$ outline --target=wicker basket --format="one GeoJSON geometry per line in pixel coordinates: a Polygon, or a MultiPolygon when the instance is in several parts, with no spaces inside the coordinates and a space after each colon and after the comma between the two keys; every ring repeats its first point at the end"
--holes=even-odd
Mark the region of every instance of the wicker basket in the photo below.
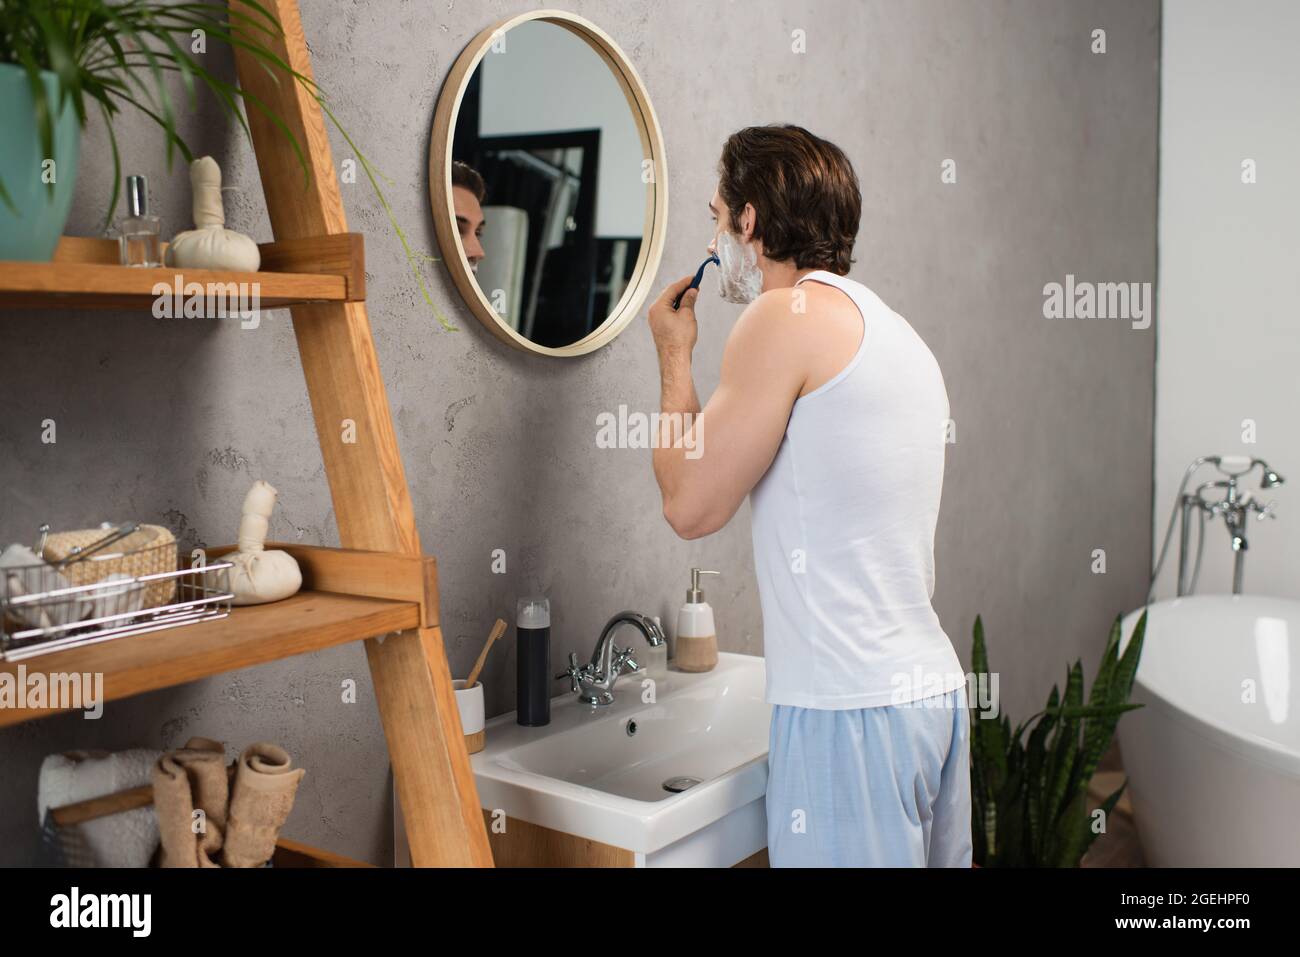
{"type": "MultiPolygon", "coordinates": [[[[141,525],[139,529],[81,560],[71,562],[58,570],[71,585],[85,585],[95,583],[116,573],[132,577],[177,570],[176,538],[167,528],[155,525],[141,525]]],[[[76,548],[88,549],[111,533],[111,529],[96,528],[49,534],[42,554],[47,562],[54,563],[68,556],[76,548]]],[[[166,579],[146,586],[142,607],[147,609],[172,602],[177,584],[174,579],[166,579]]]]}

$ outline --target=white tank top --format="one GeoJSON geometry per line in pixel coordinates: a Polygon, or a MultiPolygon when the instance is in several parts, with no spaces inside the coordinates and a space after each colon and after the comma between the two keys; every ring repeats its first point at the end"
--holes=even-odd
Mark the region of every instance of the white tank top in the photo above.
{"type": "Polygon", "coordinates": [[[848,709],[898,704],[954,690],[965,682],[960,662],[931,605],[934,583],[933,543],[941,495],[949,404],[941,372],[932,353],[909,324],[863,284],[827,271],[815,271],[801,278],[841,288],[857,305],[865,323],[861,344],[847,366],[827,382],[796,400],[777,456],[751,494],[753,547],[764,626],[767,702],[811,708],[848,709]]]}

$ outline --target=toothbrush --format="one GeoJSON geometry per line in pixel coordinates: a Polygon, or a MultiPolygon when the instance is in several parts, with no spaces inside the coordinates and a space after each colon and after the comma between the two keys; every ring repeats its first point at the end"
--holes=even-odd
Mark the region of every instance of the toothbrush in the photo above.
{"type": "Polygon", "coordinates": [[[698,288],[701,282],[705,268],[711,263],[716,265],[720,265],[720,261],[716,255],[712,255],[702,263],[698,269],[690,285],[675,298],[672,304],[672,308],[676,311],[679,307],[682,299],[687,291],[698,288]]]}

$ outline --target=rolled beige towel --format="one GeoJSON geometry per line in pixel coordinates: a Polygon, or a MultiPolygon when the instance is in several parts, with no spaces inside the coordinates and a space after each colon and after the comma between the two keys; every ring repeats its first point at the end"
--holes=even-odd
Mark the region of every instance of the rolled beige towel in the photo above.
{"type": "Polygon", "coordinates": [[[216,858],[223,844],[229,806],[229,781],[225,761],[225,746],[208,738],[190,738],[185,748],[164,753],[153,768],[152,780],[161,841],[160,867],[219,867],[216,858]],[[203,810],[203,823],[200,829],[195,823],[194,810],[203,810]]]}
{"type": "Polygon", "coordinates": [[[221,854],[221,863],[227,867],[260,867],[272,858],[279,832],[292,810],[297,787],[306,771],[291,767],[292,761],[288,753],[277,745],[263,742],[251,745],[241,754],[236,766],[230,808],[229,821],[221,854]]]}

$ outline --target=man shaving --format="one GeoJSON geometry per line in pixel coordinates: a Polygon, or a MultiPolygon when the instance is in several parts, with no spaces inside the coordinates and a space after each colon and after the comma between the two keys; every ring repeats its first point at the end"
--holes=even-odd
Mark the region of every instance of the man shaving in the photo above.
{"type": "Polygon", "coordinates": [[[965,674],[931,604],[934,581],[933,544],[941,494],[949,406],[943,378],[933,355],[909,324],[864,285],[847,277],[862,210],[856,174],[842,150],[796,125],[744,128],[726,140],[710,212],[718,227],[708,251],[719,258],[719,290],[724,300],[748,304],[728,336],[718,387],[702,410],[691,378],[698,294],[687,276],[667,287],[648,313],[661,371],[661,408],[667,420],[691,420],[704,441],[688,456],[688,441],[660,441],[652,454],[666,519],[681,538],[696,539],[721,529],[750,496],[755,563],[763,618],[768,700],[773,707],[769,736],[768,849],[771,866],[970,866],[972,850],[965,674]]]}

